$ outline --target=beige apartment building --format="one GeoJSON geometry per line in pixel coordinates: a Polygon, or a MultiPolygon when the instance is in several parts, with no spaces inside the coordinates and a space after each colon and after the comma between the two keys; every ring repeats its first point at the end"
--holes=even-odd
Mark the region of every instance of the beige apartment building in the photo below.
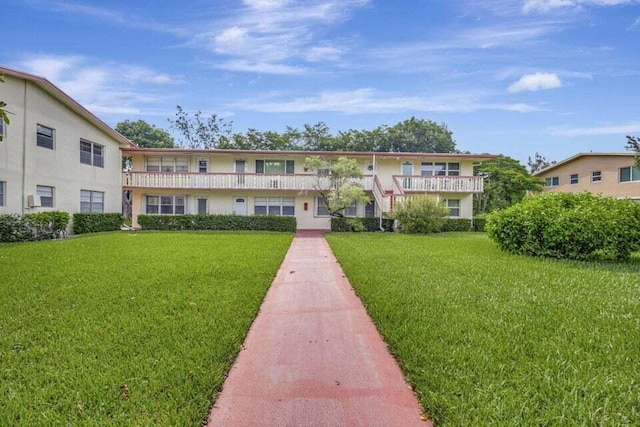
{"type": "Polygon", "coordinates": [[[579,192],[587,191],[592,193],[619,198],[630,198],[640,203],[640,168],[634,166],[634,155],[629,152],[626,153],[581,153],[559,162],[534,174],[545,181],[544,191],[579,192]]]}
{"type": "Polygon", "coordinates": [[[52,210],[71,212],[122,212],[122,159],[120,148],[131,146],[130,142],[44,78],[6,68],[0,67],[5,83],[0,84],[0,99],[6,102],[10,120],[10,125],[1,124],[0,129],[3,139],[0,143],[0,213],[24,214],[52,210]]]}

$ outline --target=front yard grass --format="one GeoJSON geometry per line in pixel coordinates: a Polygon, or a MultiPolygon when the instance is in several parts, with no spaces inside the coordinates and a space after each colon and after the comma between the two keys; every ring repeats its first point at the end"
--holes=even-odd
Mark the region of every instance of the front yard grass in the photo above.
{"type": "Polygon", "coordinates": [[[214,399],[292,239],[292,234],[279,233],[112,233],[91,235],[60,241],[0,245],[0,425],[145,425],[195,426],[204,422],[214,399]]]}
{"type": "Polygon", "coordinates": [[[410,382],[414,384],[426,412],[439,426],[522,425],[640,425],[640,260],[638,256],[624,264],[586,263],[535,259],[502,253],[484,234],[452,233],[430,236],[349,233],[328,235],[327,239],[344,270],[410,382]]]}

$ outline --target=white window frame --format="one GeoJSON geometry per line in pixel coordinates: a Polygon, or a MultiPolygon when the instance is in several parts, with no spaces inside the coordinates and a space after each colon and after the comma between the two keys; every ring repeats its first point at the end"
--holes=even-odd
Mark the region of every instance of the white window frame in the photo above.
{"type": "Polygon", "coordinates": [[[371,199],[364,207],[364,217],[371,218],[377,217],[376,216],[376,203],[374,199],[371,199]],[[368,215],[368,210],[370,214],[372,215],[368,215]]]}
{"type": "Polygon", "coordinates": [[[553,176],[555,177],[551,177],[545,178],[545,182],[544,186],[547,187],[555,187],[559,186],[559,177],[557,176],[553,176]],[[555,179],[555,184],[554,182],[555,179]]]}
{"type": "Polygon", "coordinates": [[[461,199],[445,199],[445,204],[449,210],[449,217],[456,218],[460,218],[461,216],[461,199]],[[451,206],[451,202],[456,202],[458,206],[451,206]],[[454,210],[457,210],[457,214],[453,214],[454,210]]]}
{"type": "Polygon", "coordinates": [[[104,208],[105,192],[101,191],[85,190],[80,190],[80,212],[93,213],[104,213],[104,208]],[[84,201],[82,200],[88,198],[89,199],[84,201]],[[88,209],[87,206],[87,202],[88,204],[88,209]]]}
{"type": "Polygon", "coordinates": [[[460,176],[461,166],[459,162],[426,161],[420,162],[420,176],[460,176]],[[457,165],[457,168],[453,168],[449,165],[457,165]]]}
{"type": "Polygon", "coordinates": [[[318,196],[316,197],[315,198],[315,203],[314,216],[317,217],[330,217],[329,211],[328,210],[324,202],[324,198],[322,196],[318,196]],[[326,211],[326,213],[322,213],[320,212],[320,208],[321,208],[326,211]]]}
{"type": "Polygon", "coordinates": [[[602,172],[601,170],[591,171],[591,182],[594,183],[602,182],[602,172]]]}
{"type": "Polygon", "coordinates": [[[208,159],[204,158],[198,158],[197,161],[198,173],[208,173],[209,168],[209,164],[208,159]],[[204,170],[202,170],[203,168],[204,165],[204,170]]]}
{"type": "Polygon", "coordinates": [[[43,148],[53,150],[55,149],[55,139],[56,133],[55,129],[41,124],[37,124],[36,129],[36,146],[43,148]],[[47,143],[46,145],[40,143],[41,139],[45,141],[50,141],[50,148],[47,143]],[[51,131],[51,136],[50,136],[40,131],[46,131],[51,131]]]}
{"type": "Polygon", "coordinates": [[[188,200],[186,195],[145,195],[145,213],[152,215],[182,215],[187,213],[188,200]],[[171,212],[163,212],[163,208],[168,206],[171,206],[171,212]],[[157,208],[157,212],[150,212],[149,206],[154,206],[157,208]],[[151,198],[156,199],[157,204],[150,204],[149,202],[151,198]],[[180,199],[182,199],[182,204],[175,203],[180,199]],[[170,203],[166,202],[170,199],[170,203]]]}
{"type": "Polygon", "coordinates": [[[6,206],[6,181],[0,181],[0,207],[2,207],[6,206]]]}
{"type": "Polygon", "coordinates": [[[574,185],[579,184],[579,174],[575,173],[577,174],[570,174],[570,179],[569,181],[570,185],[574,185]]]}
{"type": "Polygon", "coordinates": [[[255,159],[256,174],[284,175],[295,174],[295,160],[273,159],[255,159]],[[267,163],[269,162],[274,163],[278,162],[282,163],[283,168],[283,172],[267,173],[267,163]],[[262,171],[258,171],[258,162],[262,162],[262,171]],[[291,166],[291,172],[287,172],[289,166],[291,166]]]}
{"type": "Polygon", "coordinates": [[[619,168],[619,181],[620,183],[624,183],[639,182],[640,180],[640,167],[632,166],[627,166],[629,167],[625,167],[619,168]],[[626,169],[630,170],[629,171],[629,180],[622,180],[622,171],[626,169]],[[634,179],[634,171],[637,171],[638,179],[634,179]]]}
{"type": "Polygon", "coordinates": [[[53,208],[55,205],[55,187],[42,185],[36,185],[36,194],[40,197],[41,203],[41,207],[46,207],[53,208]],[[44,204],[47,199],[51,199],[51,203],[44,204]]]}
{"type": "Polygon", "coordinates": [[[80,139],[80,160],[81,164],[97,167],[104,168],[105,158],[105,146],[85,139],[80,139]],[[83,150],[83,145],[90,147],[90,152],[83,150]],[[99,155],[95,150],[99,148],[100,152],[99,155]],[[88,158],[87,156],[82,154],[88,154],[88,158]]]}
{"type": "Polygon", "coordinates": [[[256,196],[254,199],[254,215],[265,215],[288,216],[295,216],[295,197],[284,197],[262,196],[256,196]],[[258,212],[258,208],[260,208],[260,212],[258,212]],[[265,211],[261,211],[263,207],[265,211]]]}
{"type": "Polygon", "coordinates": [[[177,173],[189,173],[189,157],[183,156],[174,157],[160,156],[150,156],[145,159],[145,168],[147,172],[177,173]],[[150,171],[151,160],[153,160],[153,169],[150,171]]]}

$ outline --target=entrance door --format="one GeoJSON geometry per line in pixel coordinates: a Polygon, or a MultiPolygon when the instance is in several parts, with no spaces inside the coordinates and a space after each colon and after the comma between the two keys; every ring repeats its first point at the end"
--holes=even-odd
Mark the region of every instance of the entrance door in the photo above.
{"type": "Polygon", "coordinates": [[[197,201],[197,214],[200,215],[206,215],[207,213],[207,199],[205,198],[198,198],[197,201]]]}
{"type": "Polygon", "coordinates": [[[235,215],[239,215],[246,216],[247,214],[247,198],[244,196],[233,196],[233,212],[235,215]]]}
{"type": "Polygon", "coordinates": [[[244,160],[235,160],[235,173],[238,174],[236,178],[236,183],[238,187],[244,187],[245,185],[245,176],[241,174],[246,174],[246,161],[244,160]]]}
{"type": "Polygon", "coordinates": [[[405,176],[409,176],[413,175],[413,163],[409,162],[404,162],[402,165],[402,175],[406,177],[403,178],[403,186],[406,190],[411,188],[411,178],[405,176]]]}

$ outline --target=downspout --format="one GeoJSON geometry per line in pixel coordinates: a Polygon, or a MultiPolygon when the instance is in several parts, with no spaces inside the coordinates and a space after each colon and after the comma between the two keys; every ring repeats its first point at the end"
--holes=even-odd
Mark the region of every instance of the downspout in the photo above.
{"type": "Polygon", "coordinates": [[[26,79],[24,81],[23,113],[23,140],[22,177],[22,201],[21,212],[23,216],[25,213],[26,197],[25,193],[26,187],[26,160],[27,140],[26,136],[27,130],[27,88],[28,83],[26,79]]]}

